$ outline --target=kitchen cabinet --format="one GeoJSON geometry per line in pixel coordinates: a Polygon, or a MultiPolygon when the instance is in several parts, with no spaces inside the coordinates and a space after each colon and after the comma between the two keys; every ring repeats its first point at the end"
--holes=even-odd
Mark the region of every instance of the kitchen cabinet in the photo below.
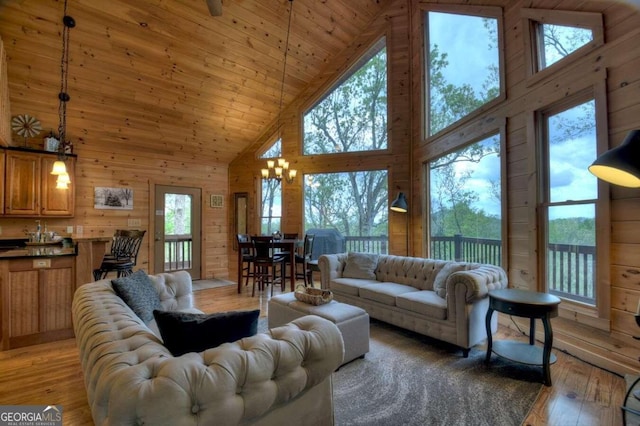
{"type": "Polygon", "coordinates": [[[3,350],[69,338],[73,337],[71,307],[75,286],[75,256],[41,257],[0,261],[2,306],[2,346],[3,350]]]}
{"type": "Polygon", "coordinates": [[[4,193],[4,216],[23,217],[72,217],[74,213],[75,183],[75,156],[67,156],[66,165],[71,181],[68,189],[56,189],[57,176],[50,174],[53,164],[58,158],[57,154],[49,152],[7,148],[2,151],[5,158],[3,164],[5,170],[4,193]]]}

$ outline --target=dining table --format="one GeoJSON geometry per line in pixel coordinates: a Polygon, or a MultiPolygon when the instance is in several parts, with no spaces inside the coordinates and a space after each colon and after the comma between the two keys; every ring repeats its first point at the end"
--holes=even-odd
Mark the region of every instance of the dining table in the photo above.
{"type": "MultiPolygon", "coordinates": [[[[290,288],[291,292],[295,290],[296,277],[295,270],[295,256],[296,248],[301,245],[303,241],[299,239],[277,239],[273,241],[273,247],[289,253],[292,255],[289,264],[290,288]]],[[[242,257],[243,249],[252,249],[254,243],[250,242],[240,242],[238,245],[238,267],[237,292],[242,293],[242,257]]]]}

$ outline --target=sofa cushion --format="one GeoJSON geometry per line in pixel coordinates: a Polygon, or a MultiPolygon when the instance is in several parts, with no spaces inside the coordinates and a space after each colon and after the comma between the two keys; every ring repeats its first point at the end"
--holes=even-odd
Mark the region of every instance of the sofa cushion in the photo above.
{"type": "Polygon", "coordinates": [[[354,296],[358,296],[360,288],[370,285],[375,285],[380,283],[375,280],[370,280],[350,278],[336,278],[330,282],[329,286],[330,290],[354,296]]]}
{"type": "Polygon", "coordinates": [[[396,305],[396,297],[403,294],[411,292],[418,292],[419,290],[414,287],[404,285],[395,283],[384,282],[382,283],[372,284],[360,288],[359,296],[365,299],[373,300],[387,305],[394,306],[396,305]]]}
{"type": "Polygon", "coordinates": [[[376,280],[375,271],[378,261],[378,255],[370,253],[363,253],[349,252],[342,275],[343,278],[370,279],[376,280]]]}
{"type": "Polygon", "coordinates": [[[440,298],[446,298],[446,283],[447,279],[451,274],[455,272],[467,270],[469,265],[467,263],[451,262],[447,262],[443,267],[438,273],[435,278],[433,285],[433,289],[440,298]]]}
{"type": "Polygon", "coordinates": [[[152,321],[154,317],[153,314],[154,309],[161,309],[161,304],[159,295],[151,278],[141,269],[128,276],[119,278],[112,280],[112,286],[117,295],[146,323],[152,321]]]}
{"type": "Polygon", "coordinates": [[[438,296],[435,292],[427,290],[412,292],[405,293],[396,297],[396,303],[397,307],[403,309],[440,320],[445,320],[447,317],[447,304],[446,300],[438,296]]]}
{"type": "Polygon", "coordinates": [[[153,314],[155,318],[164,344],[175,357],[190,352],[201,352],[207,349],[216,347],[224,343],[231,342],[257,334],[258,318],[261,310],[245,311],[236,311],[208,314],[154,310],[153,314]]]}

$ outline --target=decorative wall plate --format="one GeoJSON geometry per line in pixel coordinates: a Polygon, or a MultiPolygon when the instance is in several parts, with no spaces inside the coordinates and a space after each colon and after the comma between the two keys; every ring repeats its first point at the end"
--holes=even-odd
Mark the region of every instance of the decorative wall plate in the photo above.
{"type": "Polygon", "coordinates": [[[27,114],[19,115],[13,117],[11,121],[11,126],[13,131],[20,136],[27,138],[35,136],[39,134],[42,128],[40,122],[34,117],[27,114]]]}

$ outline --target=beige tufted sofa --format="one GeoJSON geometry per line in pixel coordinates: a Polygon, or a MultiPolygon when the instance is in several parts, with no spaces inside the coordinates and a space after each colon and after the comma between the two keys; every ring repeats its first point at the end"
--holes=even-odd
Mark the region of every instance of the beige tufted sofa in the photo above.
{"type": "MultiPolygon", "coordinates": [[[[507,287],[508,282],[505,271],[499,267],[486,264],[450,262],[432,259],[385,255],[379,255],[375,269],[375,279],[350,278],[342,277],[347,261],[347,253],[320,256],[318,261],[322,287],[331,289],[336,300],[363,308],[373,318],[441,340],[454,344],[462,348],[464,356],[468,356],[470,348],[486,339],[485,317],[488,309],[488,291],[507,287]]],[[[497,315],[493,315],[491,327],[494,333],[497,329],[497,315]]]]}
{"type": "MultiPolygon", "coordinates": [[[[287,424],[306,425],[333,425],[331,374],[341,365],[344,349],[340,331],[333,323],[319,317],[306,316],[271,331],[202,352],[173,357],[153,330],[154,324],[146,325],[114,292],[109,279],[82,285],[75,294],[73,304],[73,322],[83,370],[89,405],[96,425],[233,425],[240,424],[273,425],[287,424]]],[[[152,275],[164,310],[193,310],[191,279],[187,272],[152,275]]]]}

